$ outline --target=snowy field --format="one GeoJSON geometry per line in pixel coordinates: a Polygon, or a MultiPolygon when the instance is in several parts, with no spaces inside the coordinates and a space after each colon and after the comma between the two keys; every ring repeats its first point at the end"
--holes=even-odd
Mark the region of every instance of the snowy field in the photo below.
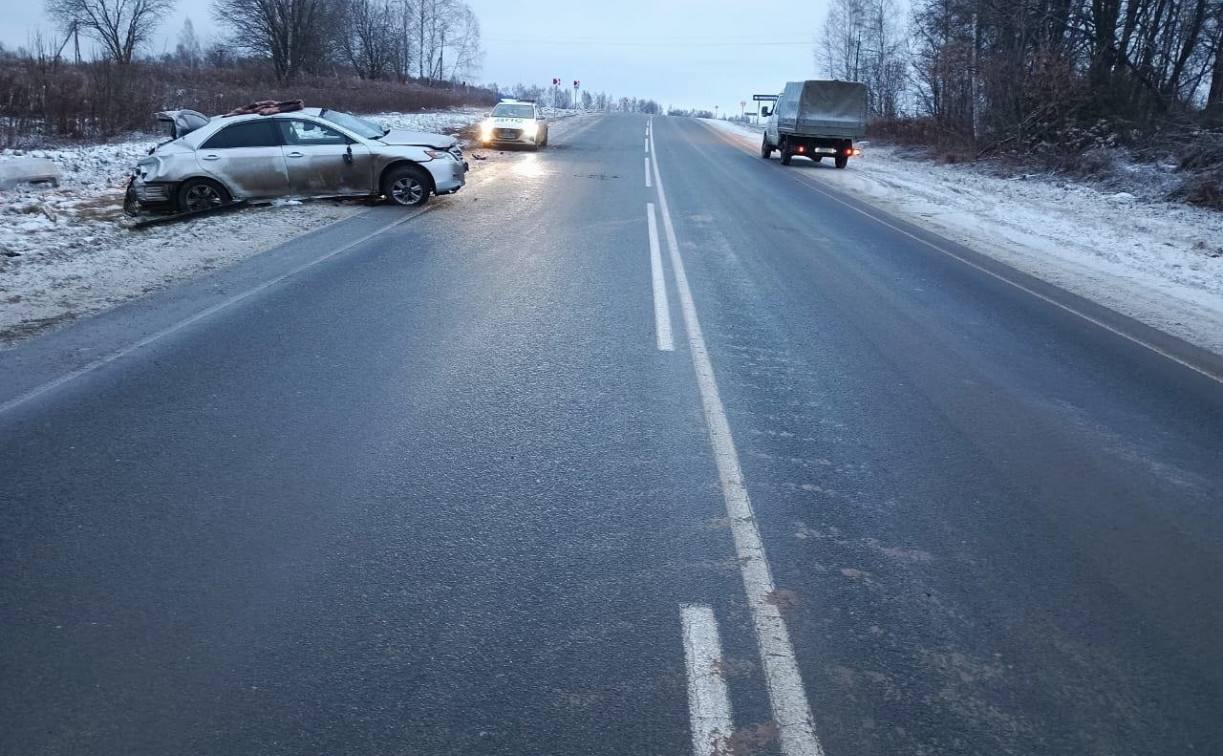
{"type": "MultiPolygon", "coordinates": [[[[0,347],[46,327],[97,312],[147,292],[261,252],[308,231],[358,212],[365,206],[359,202],[280,203],[197,220],[132,231],[122,212],[123,191],[133,166],[163,138],[151,135],[105,144],[19,151],[0,150],[0,162],[25,158],[44,158],[53,161],[61,173],[58,188],[25,188],[0,192],[0,347]]],[[[381,113],[365,116],[393,128],[446,133],[458,132],[485,116],[487,108],[424,113],[381,113]]],[[[553,113],[551,117],[562,117],[571,113],[553,113]]]]}
{"type": "MultiPolygon", "coordinates": [[[[851,161],[847,170],[807,170],[805,176],[871,203],[1026,272],[1212,351],[1223,354],[1223,213],[1178,204],[1138,198],[1128,193],[1099,190],[1046,175],[999,177],[973,165],[937,165],[933,161],[903,157],[897,149],[863,143],[864,156],[851,161]]],[[[760,147],[761,131],[723,121],[706,121],[756,153],[760,147]]]]}

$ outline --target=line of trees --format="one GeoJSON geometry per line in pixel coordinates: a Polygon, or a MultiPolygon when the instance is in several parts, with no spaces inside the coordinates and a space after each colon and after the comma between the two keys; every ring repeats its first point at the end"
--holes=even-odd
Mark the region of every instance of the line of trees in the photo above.
{"type": "Polygon", "coordinates": [[[986,148],[1007,143],[1031,143],[1074,125],[1107,119],[1143,128],[1177,119],[1223,118],[1223,0],[914,0],[907,24],[895,0],[834,0],[817,49],[817,59],[825,75],[869,83],[872,92],[871,109],[875,118],[888,119],[903,113],[928,119],[941,134],[986,148]]]}
{"type": "Polygon", "coordinates": [[[478,73],[481,60],[480,29],[475,15],[463,0],[210,0],[224,36],[205,45],[189,19],[178,32],[175,46],[155,55],[151,48],[165,16],[173,11],[177,0],[45,0],[47,13],[58,28],[53,33],[34,32],[27,46],[11,52],[0,46],[0,144],[24,145],[50,137],[98,137],[151,128],[153,111],[183,107],[218,113],[252,100],[304,98],[313,103],[363,112],[485,105],[496,102],[497,91],[466,83],[478,73]]]}
{"type": "MultiPolygon", "coordinates": [[[[290,82],[302,74],[325,74],[348,70],[364,79],[419,80],[432,83],[467,80],[479,73],[482,56],[479,21],[464,0],[212,0],[213,15],[228,34],[205,52],[189,21],[181,32],[171,60],[185,65],[222,67],[238,57],[266,61],[280,84],[290,82]]],[[[177,0],[47,0],[46,10],[62,34],[57,56],[71,42],[79,59],[80,37],[95,43],[102,59],[120,65],[132,64],[157,31],[163,17],[173,9],[177,0]]]]}

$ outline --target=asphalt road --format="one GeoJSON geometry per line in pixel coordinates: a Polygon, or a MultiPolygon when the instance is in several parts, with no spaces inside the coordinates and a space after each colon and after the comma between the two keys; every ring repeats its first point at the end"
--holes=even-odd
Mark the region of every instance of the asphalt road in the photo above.
{"type": "Polygon", "coordinates": [[[638,116],[611,116],[558,126],[548,151],[498,154],[478,166],[472,186],[415,217],[381,207],[215,275],[0,353],[0,747],[3,755],[552,754],[1217,754],[1223,750],[1223,383],[1212,359],[877,212],[825,184],[826,166],[765,162],[698,121],[664,118],[638,116]]]}

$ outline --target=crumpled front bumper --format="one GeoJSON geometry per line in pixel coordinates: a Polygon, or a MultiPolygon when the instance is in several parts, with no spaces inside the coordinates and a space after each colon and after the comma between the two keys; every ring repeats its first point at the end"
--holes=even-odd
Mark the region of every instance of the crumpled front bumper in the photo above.
{"type": "Polygon", "coordinates": [[[465,176],[467,169],[463,160],[455,159],[449,159],[439,158],[423,164],[430,173],[434,181],[436,194],[440,195],[453,193],[459,191],[465,184],[465,176]]]}
{"type": "Polygon", "coordinates": [[[127,201],[133,201],[142,207],[151,208],[173,206],[176,184],[172,182],[147,182],[135,176],[129,184],[127,196],[127,201]]]}

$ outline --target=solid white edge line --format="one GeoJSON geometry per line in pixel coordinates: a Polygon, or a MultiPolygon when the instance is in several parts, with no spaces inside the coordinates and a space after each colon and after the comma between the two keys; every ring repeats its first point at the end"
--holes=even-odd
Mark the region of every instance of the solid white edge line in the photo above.
{"type": "MultiPolygon", "coordinates": [[[[1032,289],[1001,274],[916,235],[892,223],[835,196],[816,184],[817,179],[800,174],[790,174],[795,178],[821,195],[941,253],[1011,286],[1152,352],[1213,381],[1223,384],[1223,376],[1189,362],[1143,339],[1114,327],[1073,307],[1032,289]]],[[[749,154],[755,153],[746,143],[740,142],[737,146],[749,154]]],[[[1003,266],[1007,263],[998,261],[1003,266]]]]}
{"type": "Polygon", "coordinates": [[[733,724],[729,697],[723,671],[723,655],[715,616],[711,607],[698,605],[685,605],[680,608],[687,676],[690,723],[694,756],[715,756],[726,752],[724,747],[732,733],[733,724]]]}
{"type": "Polygon", "coordinates": [[[1154,353],[1218,383],[1223,383],[1223,377],[1189,362],[1145,340],[1128,333],[1044,294],[1011,279],[973,261],[933,243],[849,203],[810,183],[808,178],[807,183],[818,193],[901,234],[1013,287],[1154,353]]]}
{"type": "Polygon", "coordinates": [[[662,351],[674,351],[674,345],[665,277],[660,250],[655,207],[653,203],[648,203],[647,210],[654,312],[655,320],[657,350],[662,351]]]}
{"type": "Polygon", "coordinates": [[[32,389],[0,405],[0,415],[55,389],[137,351],[276,285],[377,236],[434,209],[437,205],[431,205],[385,225],[338,248],[333,251],[205,309],[171,326],[156,332],[125,347],[32,389]]]}
{"type": "Polygon", "coordinates": [[[652,152],[655,184],[662,221],[668,245],[690,351],[701,397],[712,451],[718,470],[737,557],[758,644],[774,721],[778,731],[784,756],[823,756],[824,752],[817,736],[809,704],[788,631],[776,600],[775,587],[727,418],[719,393],[712,365],[702,332],[670,214],[655,148],[652,152]]]}

